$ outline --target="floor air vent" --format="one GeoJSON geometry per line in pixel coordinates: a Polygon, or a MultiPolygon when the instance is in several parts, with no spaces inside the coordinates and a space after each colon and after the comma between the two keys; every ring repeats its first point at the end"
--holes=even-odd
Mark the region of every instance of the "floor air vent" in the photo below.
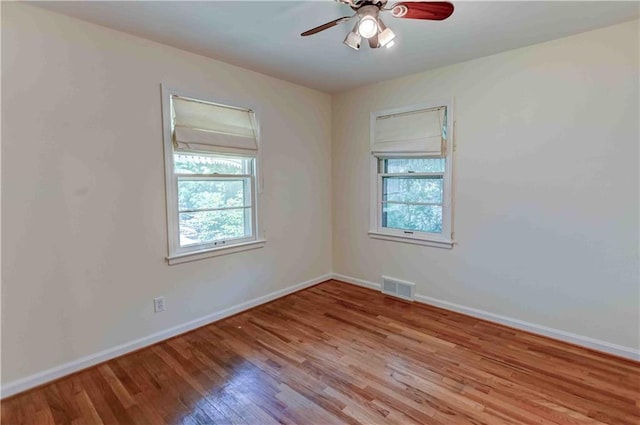
{"type": "Polygon", "coordinates": [[[413,301],[414,299],[415,287],[415,283],[407,282],[383,276],[382,279],[382,292],[386,294],[406,300],[413,301]]]}

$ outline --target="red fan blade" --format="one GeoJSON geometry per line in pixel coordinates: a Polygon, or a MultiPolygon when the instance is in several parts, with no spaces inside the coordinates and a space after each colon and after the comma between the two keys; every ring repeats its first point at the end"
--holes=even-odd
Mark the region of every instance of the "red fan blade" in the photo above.
{"type": "Polygon", "coordinates": [[[301,32],[301,36],[307,36],[312,35],[332,27],[337,25],[350,19],[352,17],[342,17],[324,24],[309,30],[302,33],[301,32]]]}
{"type": "Polygon", "coordinates": [[[443,20],[448,18],[454,12],[454,7],[452,3],[446,2],[401,2],[395,4],[392,9],[392,16],[399,18],[420,19],[427,20],[443,20]]]}

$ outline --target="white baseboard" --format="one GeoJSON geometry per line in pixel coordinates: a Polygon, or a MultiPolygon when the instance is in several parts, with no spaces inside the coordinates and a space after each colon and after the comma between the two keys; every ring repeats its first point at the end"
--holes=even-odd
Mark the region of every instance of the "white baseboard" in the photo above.
{"type": "Polygon", "coordinates": [[[381,284],[360,279],[354,278],[349,276],[333,273],[331,278],[333,279],[360,286],[371,289],[377,290],[381,290],[381,284]]]}
{"type": "Polygon", "coordinates": [[[327,274],[271,293],[188,322],[114,347],[92,354],[35,374],[7,383],[0,388],[0,398],[8,397],[84,369],[178,335],[214,322],[276,299],[333,278],[331,274],[327,274]]]}
{"type": "MultiPolygon", "coordinates": [[[[333,279],[375,290],[380,290],[381,284],[334,273],[324,275],[254,299],[165,330],[101,351],[9,383],[0,387],[0,398],[8,397],[100,363],[214,322],[311,286],[329,279],[333,279]]],[[[635,360],[640,360],[640,350],[635,349],[556,329],[523,321],[422,295],[416,294],[416,301],[516,328],[600,351],[635,360]]]]}
{"type": "MultiPolygon", "coordinates": [[[[632,348],[553,328],[516,319],[470,307],[430,297],[415,293],[415,301],[471,316],[551,338],[622,357],[638,361],[640,361],[640,350],[632,348]]],[[[333,273],[332,278],[337,280],[375,290],[380,290],[381,284],[335,273],[333,273]]]]}

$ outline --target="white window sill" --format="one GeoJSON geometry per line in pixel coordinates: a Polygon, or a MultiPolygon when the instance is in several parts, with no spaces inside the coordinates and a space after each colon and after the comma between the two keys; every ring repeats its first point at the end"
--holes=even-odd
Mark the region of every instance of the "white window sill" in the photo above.
{"type": "Polygon", "coordinates": [[[400,236],[387,234],[373,231],[369,231],[368,233],[371,238],[376,239],[392,241],[425,246],[428,246],[446,249],[452,249],[455,241],[443,239],[425,239],[413,237],[400,236]]]}
{"type": "Polygon", "coordinates": [[[166,258],[169,265],[179,264],[189,262],[195,261],[207,258],[219,256],[250,250],[261,248],[265,246],[267,240],[261,239],[262,240],[251,241],[224,247],[219,247],[185,253],[173,255],[166,258]]]}

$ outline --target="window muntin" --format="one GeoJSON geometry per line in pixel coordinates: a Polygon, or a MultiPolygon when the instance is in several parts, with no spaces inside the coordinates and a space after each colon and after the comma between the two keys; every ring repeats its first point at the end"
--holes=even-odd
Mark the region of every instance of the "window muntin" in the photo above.
{"type": "Polygon", "coordinates": [[[418,205],[433,204],[442,205],[443,193],[443,179],[442,175],[414,175],[396,176],[388,174],[382,174],[382,202],[399,203],[420,204],[418,205]]]}

